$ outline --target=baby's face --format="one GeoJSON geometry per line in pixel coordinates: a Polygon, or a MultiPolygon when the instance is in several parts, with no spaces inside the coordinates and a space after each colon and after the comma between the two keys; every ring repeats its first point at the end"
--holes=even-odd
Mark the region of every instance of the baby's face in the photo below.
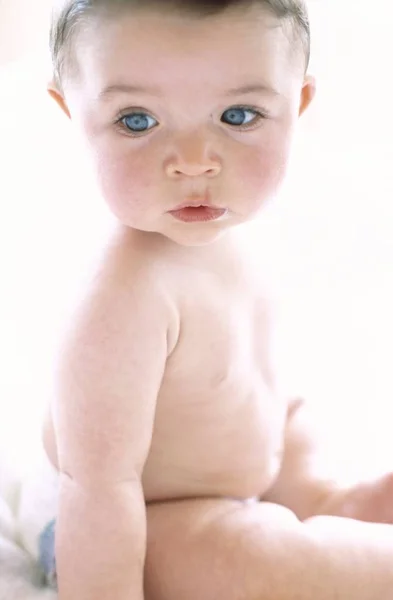
{"type": "Polygon", "coordinates": [[[205,19],[189,18],[145,11],[94,23],[78,38],[78,77],[65,83],[64,100],[67,110],[87,142],[99,186],[110,209],[121,222],[136,229],[158,232],[181,244],[198,245],[212,242],[230,227],[252,219],[279,187],[284,177],[295,123],[313,95],[313,82],[304,78],[304,59],[299,48],[291,46],[287,33],[269,16],[256,7],[242,12],[238,10],[205,19]],[[222,217],[189,222],[183,220],[184,214],[171,213],[176,207],[189,203],[209,204],[226,211],[222,217]]]}

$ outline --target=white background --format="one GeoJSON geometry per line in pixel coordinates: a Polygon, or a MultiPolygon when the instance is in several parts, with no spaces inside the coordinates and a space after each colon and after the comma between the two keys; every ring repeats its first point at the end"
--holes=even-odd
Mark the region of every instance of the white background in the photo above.
{"type": "MultiPolygon", "coordinates": [[[[289,383],[311,401],[327,439],[329,458],[347,479],[393,468],[393,445],[391,423],[393,396],[393,241],[393,78],[391,64],[393,6],[391,0],[310,0],[315,41],[311,71],[318,77],[319,93],[313,109],[300,126],[288,180],[276,204],[271,207],[265,233],[271,237],[271,266],[283,278],[285,293],[283,330],[286,336],[285,356],[289,383]]],[[[46,3],[42,0],[38,12],[32,0],[0,0],[0,455],[23,470],[36,451],[41,413],[50,392],[53,356],[67,312],[80,290],[104,235],[113,222],[103,204],[97,200],[70,127],[44,95],[47,67],[45,51],[46,3]]]]}

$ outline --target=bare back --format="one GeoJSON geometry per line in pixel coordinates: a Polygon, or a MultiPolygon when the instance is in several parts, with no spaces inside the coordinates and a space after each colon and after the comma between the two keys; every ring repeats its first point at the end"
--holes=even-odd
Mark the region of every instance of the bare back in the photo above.
{"type": "MultiPolygon", "coordinates": [[[[283,436],[287,407],[286,399],[278,394],[270,353],[270,318],[263,271],[255,271],[255,265],[236,243],[229,241],[214,248],[178,248],[160,236],[123,234],[122,242],[108,254],[109,268],[120,269],[125,282],[130,277],[129,259],[140,261],[140,270],[155,269],[155,284],[163,290],[162,295],[172,303],[171,348],[157,401],[152,442],[142,478],[146,502],[179,498],[224,496],[241,498],[262,497],[272,483],[280,468],[284,441],[283,436]]],[[[53,422],[49,408],[44,428],[44,445],[51,461],[58,469],[58,460],[53,422]]],[[[127,311],[127,304],[119,309],[127,311]]]]}

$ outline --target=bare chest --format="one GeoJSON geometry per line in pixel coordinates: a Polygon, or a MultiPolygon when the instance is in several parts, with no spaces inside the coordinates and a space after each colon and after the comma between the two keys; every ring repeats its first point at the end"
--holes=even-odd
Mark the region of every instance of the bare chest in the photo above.
{"type": "Polygon", "coordinates": [[[220,495],[238,497],[262,496],[272,482],[280,467],[287,400],[277,393],[274,370],[271,360],[268,321],[264,303],[258,294],[231,298],[216,289],[200,295],[198,301],[184,302],[178,344],[168,363],[157,407],[156,422],[150,455],[145,471],[144,482],[147,494],[151,498],[204,495],[209,496],[220,495]]]}

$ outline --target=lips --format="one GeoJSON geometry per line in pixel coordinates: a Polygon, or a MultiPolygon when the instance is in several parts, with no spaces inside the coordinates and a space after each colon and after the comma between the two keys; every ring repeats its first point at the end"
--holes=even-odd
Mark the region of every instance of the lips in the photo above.
{"type": "Polygon", "coordinates": [[[196,205],[184,204],[169,212],[177,220],[190,223],[193,222],[206,222],[216,220],[222,217],[227,213],[227,209],[203,205],[196,205]]]}

